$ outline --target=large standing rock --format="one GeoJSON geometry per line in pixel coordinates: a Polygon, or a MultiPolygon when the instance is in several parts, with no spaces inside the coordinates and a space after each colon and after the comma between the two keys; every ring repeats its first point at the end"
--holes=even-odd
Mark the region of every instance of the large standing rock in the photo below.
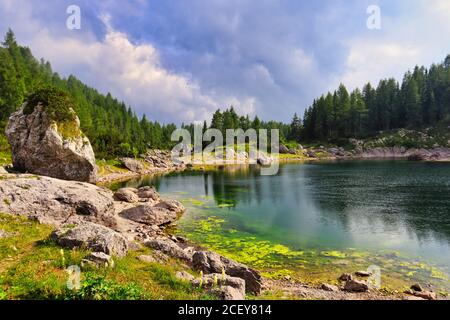
{"type": "Polygon", "coordinates": [[[199,271],[203,271],[205,274],[214,273],[218,273],[220,274],[224,272],[229,276],[241,278],[245,281],[247,291],[258,295],[261,293],[262,285],[262,280],[260,274],[256,271],[242,264],[236,262],[212,252],[195,252],[193,256],[193,268],[199,271]]]}
{"type": "Polygon", "coordinates": [[[87,248],[93,251],[106,253],[108,255],[114,255],[120,257],[122,257],[126,255],[128,251],[128,241],[120,234],[109,228],[94,223],[84,222],[75,226],[69,225],[65,225],[53,232],[51,238],[63,247],[74,248],[87,248]]]}
{"type": "Polygon", "coordinates": [[[114,228],[116,225],[113,196],[111,191],[88,183],[61,180],[47,177],[40,177],[29,175],[22,175],[18,177],[10,175],[10,178],[1,181],[0,194],[0,212],[21,215],[38,220],[40,222],[59,226],[64,223],[76,223],[83,220],[97,223],[114,228]]]}
{"type": "Polygon", "coordinates": [[[26,102],[18,111],[12,114],[7,125],[6,134],[12,149],[13,164],[15,168],[27,172],[61,179],[95,183],[97,178],[97,169],[94,152],[88,139],[80,130],[80,122],[73,110],[69,109],[72,114],[72,119],[59,122],[49,117],[43,104],[39,102],[36,106],[29,105],[33,102],[26,102]]]}
{"type": "Polygon", "coordinates": [[[147,205],[141,205],[139,206],[124,210],[120,214],[121,217],[140,223],[150,225],[155,225],[160,226],[169,224],[173,222],[178,218],[176,212],[168,210],[166,208],[147,205]]]}

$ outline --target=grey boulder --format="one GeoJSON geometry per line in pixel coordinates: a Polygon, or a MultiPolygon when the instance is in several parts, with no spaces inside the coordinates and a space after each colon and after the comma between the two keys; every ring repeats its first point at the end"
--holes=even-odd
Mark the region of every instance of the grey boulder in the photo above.
{"type": "Polygon", "coordinates": [[[102,252],[111,255],[122,257],[126,255],[128,251],[128,241],[120,234],[109,228],[94,223],[84,222],[74,226],[70,225],[65,225],[53,232],[51,238],[56,241],[60,245],[69,248],[86,248],[96,252],[102,252]]]}

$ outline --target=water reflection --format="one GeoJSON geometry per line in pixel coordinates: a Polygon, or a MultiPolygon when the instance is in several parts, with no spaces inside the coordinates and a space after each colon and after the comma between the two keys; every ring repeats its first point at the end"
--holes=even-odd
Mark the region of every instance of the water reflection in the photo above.
{"type": "Polygon", "coordinates": [[[278,176],[261,176],[257,167],[238,167],[205,173],[179,173],[161,177],[136,179],[116,186],[131,186],[154,185],[160,192],[169,194],[181,191],[192,197],[212,197],[218,207],[225,205],[236,228],[264,235],[283,243],[302,248],[310,246],[392,249],[435,260],[446,265],[450,266],[450,164],[396,162],[353,162],[308,164],[304,165],[292,164],[281,166],[278,176]]]}

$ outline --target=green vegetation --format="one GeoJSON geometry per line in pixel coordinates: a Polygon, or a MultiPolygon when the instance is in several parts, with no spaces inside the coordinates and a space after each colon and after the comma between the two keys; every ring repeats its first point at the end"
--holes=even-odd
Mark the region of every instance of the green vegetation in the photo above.
{"type": "MultiPolygon", "coordinates": [[[[73,76],[64,79],[52,70],[50,63],[43,60],[38,61],[33,56],[29,48],[18,45],[13,32],[9,30],[0,49],[0,152],[3,147],[3,132],[9,116],[29,97],[34,101],[42,101],[49,107],[50,115],[54,120],[66,120],[72,117],[67,108],[72,107],[80,119],[81,129],[90,140],[98,158],[113,158],[117,156],[134,156],[145,151],[148,147],[153,148],[167,148],[171,146],[170,137],[176,126],[172,124],[162,125],[156,122],[149,121],[145,116],[139,119],[133,111],[123,103],[113,98],[109,93],[105,95],[101,94],[96,90],[87,86],[73,76]],[[51,87],[55,89],[48,90],[51,87]]],[[[62,133],[69,136],[73,135],[71,128],[66,125],[57,129],[62,133]]],[[[71,122],[61,121],[67,124],[71,122]]]]}
{"type": "Polygon", "coordinates": [[[49,236],[52,231],[51,227],[32,222],[22,217],[0,214],[0,229],[6,231],[10,236],[0,241],[0,299],[58,299],[62,300],[73,299],[129,300],[142,299],[212,299],[197,288],[193,288],[189,283],[178,280],[174,275],[176,271],[184,268],[178,261],[172,260],[165,265],[145,263],[138,260],[137,256],[144,254],[151,254],[150,250],[146,248],[136,252],[131,252],[126,258],[116,259],[114,268],[102,269],[91,268],[82,270],[80,290],[69,290],[66,285],[69,278],[66,267],[73,265],[80,265],[82,260],[89,251],[62,249],[53,242],[49,240],[49,236]]]}
{"type": "Polygon", "coordinates": [[[343,84],[333,93],[329,93],[314,101],[311,107],[306,110],[303,123],[303,130],[295,135],[296,140],[321,141],[338,141],[343,138],[372,136],[377,134],[381,131],[386,131],[403,128],[419,131],[426,128],[435,127],[441,132],[448,133],[447,129],[450,124],[450,54],[443,63],[433,65],[428,69],[418,66],[412,71],[406,73],[401,84],[394,79],[387,79],[381,80],[375,89],[369,82],[362,90],[356,89],[350,93],[343,84]]]}

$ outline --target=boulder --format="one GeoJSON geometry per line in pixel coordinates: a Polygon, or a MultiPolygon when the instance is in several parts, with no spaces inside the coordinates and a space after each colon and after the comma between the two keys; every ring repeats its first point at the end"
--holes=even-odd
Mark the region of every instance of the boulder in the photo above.
{"type": "Polygon", "coordinates": [[[42,223],[58,226],[64,223],[76,223],[82,221],[90,221],[114,228],[116,225],[116,218],[114,212],[114,206],[113,195],[111,191],[88,183],[60,180],[47,177],[40,177],[29,175],[14,176],[9,179],[2,180],[0,191],[0,198],[7,201],[0,201],[0,212],[21,215],[37,220],[42,223]]]}
{"type": "Polygon", "coordinates": [[[143,163],[136,159],[130,158],[122,158],[120,160],[123,166],[129,170],[136,173],[143,173],[145,170],[143,163]]]}
{"type": "Polygon", "coordinates": [[[140,205],[135,207],[127,209],[121,212],[120,216],[129,220],[148,225],[155,225],[160,226],[169,224],[173,222],[177,219],[177,213],[166,208],[154,206],[146,205],[140,205]]]}
{"type": "Polygon", "coordinates": [[[245,300],[245,282],[243,279],[222,274],[215,273],[211,274],[203,275],[202,279],[198,278],[193,279],[191,282],[194,287],[199,287],[201,282],[202,288],[209,289],[211,293],[219,296],[223,300],[245,300]]]}
{"type": "Polygon", "coordinates": [[[121,201],[131,203],[135,203],[139,202],[139,198],[136,189],[128,188],[121,188],[123,189],[119,189],[114,195],[114,199],[117,201],[121,201]]]}
{"type": "Polygon", "coordinates": [[[365,292],[369,290],[368,286],[365,282],[357,280],[350,280],[346,282],[344,288],[345,291],[354,292],[365,292]]]}
{"type": "Polygon", "coordinates": [[[111,255],[122,257],[126,255],[128,251],[128,241],[120,234],[109,228],[90,222],[84,222],[74,226],[70,225],[65,225],[53,232],[51,238],[56,241],[60,245],[69,248],[87,248],[96,252],[102,252],[111,255]]]}
{"type": "Polygon", "coordinates": [[[159,194],[154,187],[147,186],[145,187],[139,188],[138,193],[138,197],[142,199],[150,199],[154,201],[160,201],[160,196],[159,194]]]}
{"type": "Polygon", "coordinates": [[[271,157],[261,152],[259,152],[257,156],[257,164],[259,164],[261,166],[269,166],[271,165],[273,161],[271,157]]]}
{"type": "Polygon", "coordinates": [[[217,273],[221,274],[224,272],[229,276],[241,278],[245,281],[247,291],[258,295],[261,293],[262,285],[262,280],[260,274],[256,271],[246,266],[212,252],[195,252],[193,256],[193,265],[194,269],[206,273],[204,274],[217,273]]]}
{"type": "Polygon", "coordinates": [[[192,256],[189,252],[184,250],[178,245],[174,242],[169,239],[165,238],[159,238],[146,241],[144,244],[149,247],[153,249],[164,253],[171,257],[183,260],[188,262],[192,262],[192,256]]]}
{"type": "Polygon", "coordinates": [[[166,209],[177,214],[181,214],[182,213],[186,210],[185,208],[179,201],[175,200],[163,200],[154,206],[157,208],[161,208],[166,209]]]}
{"type": "Polygon", "coordinates": [[[82,260],[82,265],[89,265],[95,267],[114,267],[114,261],[111,256],[103,252],[92,252],[82,260]]]}
{"type": "Polygon", "coordinates": [[[61,179],[95,183],[97,179],[97,169],[94,152],[88,138],[81,132],[79,119],[71,108],[72,118],[63,122],[54,121],[47,115],[45,107],[40,103],[34,106],[30,102],[26,102],[19,110],[11,115],[6,130],[6,134],[12,149],[13,164],[15,168],[22,171],[61,179]]]}

